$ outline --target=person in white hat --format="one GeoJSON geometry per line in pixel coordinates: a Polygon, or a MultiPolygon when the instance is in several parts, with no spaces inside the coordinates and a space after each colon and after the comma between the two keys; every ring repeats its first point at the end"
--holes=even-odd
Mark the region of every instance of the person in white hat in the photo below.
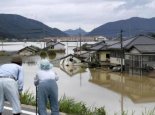
{"type": "Polygon", "coordinates": [[[40,62],[39,66],[39,70],[38,70],[34,79],[34,83],[38,88],[37,94],[36,94],[38,97],[37,101],[38,105],[38,109],[39,115],[47,115],[46,106],[47,106],[47,102],[49,101],[51,109],[51,115],[59,115],[59,111],[58,96],[58,87],[56,82],[58,79],[58,78],[57,74],[53,71],[52,70],[53,65],[52,65],[48,59],[42,59],[40,62]]]}
{"type": "Polygon", "coordinates": [[[0,115],[1,115],[3,111],[4,103],[5,99],[9,101],[12,106],[13,110],[13,115],[20,115],[21,111],[20,101],[19,98],[19,94],[22,92],[23,88],[23,84],[24,78],[22,66],[22,58],[18,55],[16,55],[12,57],[11,62],[11,63],[4,64],[0,66],[0,115]]]}

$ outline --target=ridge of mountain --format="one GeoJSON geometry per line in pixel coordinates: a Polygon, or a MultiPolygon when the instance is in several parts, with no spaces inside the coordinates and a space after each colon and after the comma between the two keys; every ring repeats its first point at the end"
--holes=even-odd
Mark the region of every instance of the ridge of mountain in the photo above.
{"type": "Polygon", "coordinates": [[[140,34],[155,33],[155,20],[154,16],[153,18],[143,18],[137,17],[133,17],[128,19],[115,21],[113,22],[109,22],[98,27],[93,29],[92,31],[87,34],[87,36],[101,36],[114,37],[118,37],[121,30],[123,30],[123,35],[127,37],[132,36],[138,35],[140,34]]]}
{"type": "Polygon", "coordinates": [[[80,28],[73,30],[74,29],[69,29],[65,31],[64,32],[69,35],[72,36],[79,36],[81,34],[83,36],[87,34],[87,32],[81,28],[80,28]]]}
{"type": "Polygon", "coordinates": [[[0,14],[0,36],[6,38],[4,37],[11,38],[16,38],[20,39],[29,38],[40,38],[54,36],[68,36],[67,34],[56,28],[52,28],[44,24],[43,23],[36,20],[27,18],[16,14],[0,14]]]}

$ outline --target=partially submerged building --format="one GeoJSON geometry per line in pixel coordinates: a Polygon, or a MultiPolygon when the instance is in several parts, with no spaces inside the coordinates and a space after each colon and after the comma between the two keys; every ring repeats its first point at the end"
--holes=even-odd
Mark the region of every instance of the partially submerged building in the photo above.
{"type": "Polygon", "coordinates": [[[61,51],[65,51],[65,45],[59,42],[52,42],[48,44],[43,50],[47,50],[45,51],[50,50],[61,51]]]}
{"type": "Polygon", "coordinates": [[[35,55],[40,51],[40,48],[32,45],[31,46],[27,46],[19,50],[17,53],[20,55],[26,56],[35,55]]]}

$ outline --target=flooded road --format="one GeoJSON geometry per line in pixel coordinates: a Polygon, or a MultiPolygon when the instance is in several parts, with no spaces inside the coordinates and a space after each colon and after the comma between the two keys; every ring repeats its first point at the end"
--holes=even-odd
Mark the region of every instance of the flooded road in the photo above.
{"type": "MultiPolygon", "coordinates": [[[[86,68],[82,68],[78,66],[70,67],[64,65],[64,66],[59,65],[59,62],[53,62],[54,66],[53,70],[56,71],[60,78],[58,82],[59,92],[59,99],[65,95],[65,96],[73,98],[78,101],[81,101],[87,104],[88,107],[94,107],[92,106],[99,107],[104,106],[107,113],[107,115],[113,115],[116,113],[118,114],[116,115],[120,115],[122,111],[126,111],[130,115],[134,112],[134,115],[142,115],[142,112],[149,111],[155,108],[155,80],[154,78],[150,78],[146,76],[130,76],[127,74],[123,74],[112,72],[110,70],[103,68],[91,68],[93,69],[86,68]]],[[[38,56],[33,56],[29,57],[24,57],[23,60],[23,64],[24,72],[25,76],[24,91],[28,90],[33,93],[35,94],[35,87],[33,83],[33,79],[35,76],[36,72],[38,68],[37,63],[40,59],[40,57],[38,56]]],[[[10,57],[0,57],[0,61],[1,63],[8,62],[9,58],[10,57]]],[[[56,58],[62,57],[65,54],[57,54],[56,58]]]]}

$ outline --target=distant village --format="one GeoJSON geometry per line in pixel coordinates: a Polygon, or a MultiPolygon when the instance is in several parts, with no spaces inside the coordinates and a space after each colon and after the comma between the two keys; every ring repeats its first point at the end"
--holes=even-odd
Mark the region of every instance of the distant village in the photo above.
{"type": "Polygon", "coordinates": [[[68,41],[77,42],[81,41],[82,42],[88,42],[95,41],[101,37],[102,39],[102,36],[95,36],[91,37],[87,36],[80,36],[82,37],[78,36],[72,36],[68,37],[49,37],[35,38],[24,38],[20,39],[14,38],[3,38],[3,41],[1,38],[1,41],[8,42],[29,42],[27,41],[32,42],[39,42],[37,41],[47,42],[51,40],[55,41],[59,41],[63,42],[68,41]]]}

